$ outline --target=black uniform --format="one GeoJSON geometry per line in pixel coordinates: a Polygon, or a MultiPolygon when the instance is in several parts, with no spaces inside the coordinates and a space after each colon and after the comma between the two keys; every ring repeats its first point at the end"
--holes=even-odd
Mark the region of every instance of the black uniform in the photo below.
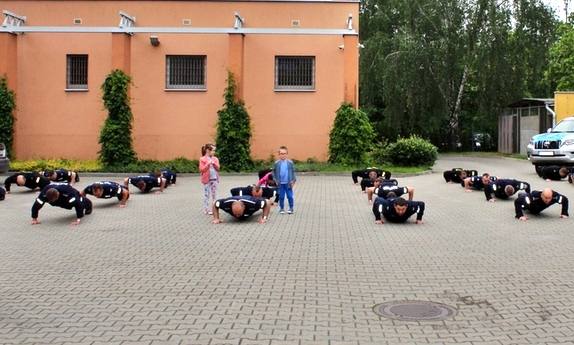
{"type": "MultiPolygon", "coordinates": [[[[56,173],[56,178],[51,181],[58,182],[64,182],[70,183],[72,180],[72,171],[67,170],[63,169],[58,169],[53,171],[56,173]]],[[[50,172],[52,171],[43,171],[42,173],[45,177],[50,178],[50,172]]],[[[79,175],[76,173],[75,177],[74,182],[79,182],[79,175]]]]}
{"type": "Polygon", "coordinates": [[[363,170],[356,170],[352,172],[352,177],[353,183],[358,183],[358,177],[365,178],[369,178],[369,174],[371,171],[375,171],[377,173],[377,177],[381,177],[384,179],[390,179],[391,177],[391,172],[382,170],[374,167],[369,167],[363,170]]]}
{"type": "Polygon", "coordinates": [[[115,182],[109,181],[100,181],[85,187],[84,192],[86,194],[93,195],[93,188],[95,184],[101,184],[103,192],[101,198],[108,199],[116,196],[119,201],[122,201],[122,195],[124,187],[119,184],[115,182]]]}
{"type": "Polygon", "coordinates": [[[90,200],[81,196],[79,191],[65,183],[53,183],[43,188],[33,205],[31,211],[33,219],[38,218],[39,210],[43,207],[45,203],[67,209],[75,209],[77,218],[79,219],[83,217],[85,210],[85,214],[90,214],[92,211],[92,204],[90,200]],[[59,196],[57,200],[53,202],[49,202],[46,196],[47,191],[53,188],[59,191],[59,196]]]}
{"type": "Polygon", "coordinates": [[[144,191],[145,192],[147,192],[155,187],[161,187],[162,177],[158,177],[145,175],[141,175],[136,177],[131,177],[128,179],[128,183],[133,185],[137,187],[138,182],[140,181],[144,181],[146,185],[144,191]]]}
{"type": "Polygon", "coordinates": [[[530,193],[531,191],[529,183],[515,180],[516,179],[497,179],[496,181],[492,181],[484,186],[484,191],[487,201],[491,199],[494,192],[495,197],[502,199],[507,199],[509,196],[505,192],[505,187],[509,185],[514,186],[514,191],[513,195],[520,190],[525,190],[526,193],[530,193]]]}
{"type": "Polygon", "coordinates": [[[233,202],[240,200],[245,206],[244,212],[242,216],[237,218],[244,219],[249,217],[259,210],[261,210],[265,208],[267,201],[263,198],[255,198],[251,196],[233,196],[228,198],[220,199],[215,201],[215,207],[228,213],[233,216],[232,210],[232,206],[233,202]]]}
{"type": "MultiPolygon", "coordinates": [[[[470,180],[469,187],[477,189],[481,189],[484,188],[484,184],[482,181],[482,176],[471,176],[473,177],[468,177],[464,179],[461,183],[461,187],[465,187],[465,182],[466,180],[470,180]]],[[[497,180],[497,176],[490,176],[489,181],[492,182],[497,180]]]]}
{"type": "MultiPolygon", "coordinates": [[[[540,175],[543,179],[548,180],[546,179],[552,180],[559,181],[566,177],[568,174],[566,176],[562,177],[559,172],[560,169],[563,168],[562,166],[552,165],[548,166],[543,166],[539,168],[540,175]]],[[[569,172],[571,172],[570,170],[569,168],[569,172]]]]}
{"type": "MultiPolygon", "coordinates": [[[[231,188],[230,192],[232,196],[252,196],[252,192],[255,185],[248,185],[250,186],[231,188]]],[[[274,202],[278,202],[278,187],[269,187],[261,186],[262,194],[262,198],[268,199],[275,198],[274,202]]]]}
{"type": "Polygon", "coordinates": [[[391,192],[395,193],[395,196],[398,197],[409,192],[407,187],[400,187],[394,184],[381,184],[379,187],[375,188],[374,193],[376,195],[379,197],[386,199],[388,194],[391,192]]]}
{"type": "Polygon", "coordinates": [[[20,174],[24,177],[25,181],[24,186],[32,190],[38,188],[42,189],[51,183],[49,179],[40,174],[35,172],[29,173],[24,173],[20,172],[10,176],[6,179],[4,183],[6,191],[10,193],[11,184],[17,184],[17,178],[20,174]]]}
{"type": "MultiPolygon", "coordinates": [[[[166,186],[164,187],[167,187],[167,184],[176,184],[177,176],[177,174],[173,172],[166,168],[165,168],[161,170],[162,176],[162,177],[166,179],[166,186]]],[[[155,177],[155,172],[154,174],[153,172],[148,175],[151,177],[155,177]]]]}
{"type": "Polygon", "coordinates": [[[478,174],[477,170],[468,170],[457,168],[453,168],[453,169],[445,171],[444,170],[443,176],[446,182],[460,183],[462,182],[462,178],[460,176],[461,171],[465,171],[467,175],[466,176],[468,177],[477,176],[478,174]]]}
{"type": "Polygon", "coordinates": [[[377,221],[381,220],[381,213],[384,217],[384,218],[390,222],[397,223],[402,223],[407,221],[413,214],[417,214],[416,220],[422,220],[423,215],[425,207],[425,203],[421,201],[407,201],[407,209],[403,215],[399,216],[396,212],[394,206],[396,197],[385,199],[378,197],[374,201],[372,210],[374,214],[377,221]]]}
{"type": "Polygon", "coordinates": [[[4,188],[0,187],[0,200],[4,200],[5,198],[6,192],[4,188]]]}
{"type": "MultiPolygon", "coordinates": [[[[364,191],[369,187],[374,187],[374,183],[376,179],[366,178],[365,178],[360,181],[361,190],[364,191]]],[[[395,179],[386,179],[384,180],[383,180],[382,184],[391,184],[398,185],[398,181],[395,179]]]]}
{"type": "Polygon", "coordinates": [[[554,204],[557,203],[562,205],[561,211],[561,215],[569,216],[568,211],[569,202],[567,197],[555,191],[553,191],[551,200],[549,204],[544,203],[541,197],[542,191],[536,190],[529,193],[525,193],[518,196],[514,203],[515,207],[516,219],[520,218],[524,216],[523,209],[528,211],[532,214],[538,214],[545,209],[554,204]]]}

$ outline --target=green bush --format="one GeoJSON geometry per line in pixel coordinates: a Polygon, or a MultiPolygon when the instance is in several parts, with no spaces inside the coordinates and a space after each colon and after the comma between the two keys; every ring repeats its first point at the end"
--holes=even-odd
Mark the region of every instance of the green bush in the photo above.
{"type": "Polygon", "coordinates": [[[387,153],[387,149],[388,143],[386,139],[382,141],[373,143],[371,151],[368,154],[368,166],[383,166],[389,164],[390,161],[387,153]]]}
{"type": "Polygon", "coordinates": [[[252,136],[252,128],[250,118],[244,105],[244,101],[236,97],[236,86],[233,73],[228,71],[227,86],[224,93],[224,97],[225,101],[222,109],[218,111],[217,132],[216,138],[217,154],[221,167],[221,171],[232,171],[236,172],[245,171],[250,171],[253,167],[250,145],[252,136]]]}
{"type": "Polygon", "coordinates": [[[0,80],[0,143],[5,143],[8,157],[13,158],[13,150],[14,128],[15,119],[13,112],[16,108],[15,97],[15,93],[8,88],[6,75],[4,75],[0,80]]]}
{"type": "Polygon", "coordinates": [[[101,87],[103,95],[104,108],[108,110],[108,116],[101,131],[98,143],[101,144],[101,149],[98,153],[102,163],[108,166],[125,166],[137,162],[137,157],[133,147],[133,139],[131,138],[133,117],[129,102],[129,97],[128,90],[131,83],[131,77],[120,70],[113,70],[106,78],[101,87]]]}
{"type": "Polygon", "coordinates": [[[386,154],[391,164],[399,166],[423,166],[432,167],[437,159],[438,151],[437,147],[432,144],[427,140],[421,138],[413,134],[410,138],[400,138],[394,143],[388,145],[386,149],[386,154]]]}
{"type": "Polygon", "coordinates": [[[352,103],[342,103],[340,107],[337,111],[332,130],[329,135],[330,139],[329,144],[329,163],[348,165],[357,165],[366,164],[368,159],[367,152],[370,150],[374,136],[374,132],[368,117],[366,113],[360,110],[354,108],[352,103]]]}
{"type": "Polygon", "coordinates": [[[97,172],[102,171],[103,167],[99,160],[79,160],[57,159],[39,159],[37,160],[29,160],[23,161],[15,160],[11,161],[10,168],[11,171],[25,171],[23,172],[40,171],[63,169],[81,172],[97,172]]]}

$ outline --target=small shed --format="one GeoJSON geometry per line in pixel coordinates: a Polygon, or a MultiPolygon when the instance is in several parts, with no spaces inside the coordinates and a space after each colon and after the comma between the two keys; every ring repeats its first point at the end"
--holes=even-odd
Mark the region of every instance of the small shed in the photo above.
{"type": "Polygon", "coordinates": [[[504,153],[517,153],[526,155],[526,147],[532,136],[544,132],[553,126],[555,117],[554,108],[555,100],[551,98],[524,98],[508,105],[508,107],[502,110],[499,117],[498,151],[504,153]]]}

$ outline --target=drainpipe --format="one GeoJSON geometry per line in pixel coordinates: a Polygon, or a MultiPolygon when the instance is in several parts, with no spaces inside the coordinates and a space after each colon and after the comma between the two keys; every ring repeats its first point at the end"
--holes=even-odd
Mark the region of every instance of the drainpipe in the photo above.
{"type": "Polygon", "coordinates": [[[556,113],[550,108],[548,103],[545,103],[545,107],[547,111],[549,111],[552,115],[552,129],[555,126],[556,122],[556,113]]]}

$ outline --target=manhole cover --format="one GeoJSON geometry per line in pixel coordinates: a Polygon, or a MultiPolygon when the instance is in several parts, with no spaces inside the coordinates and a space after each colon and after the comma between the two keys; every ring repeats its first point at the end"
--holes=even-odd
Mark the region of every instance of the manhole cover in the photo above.
{"type": "Polygon", "coordinates": [[[434,321],[443,320],[454,316],[457,314],[457,310],[449,306],[437,303],[421,301],[396,301],[394,302],[383,303],[374,306],[374,311],[377,315],[389,318],[406,321],[434,321]]]}

